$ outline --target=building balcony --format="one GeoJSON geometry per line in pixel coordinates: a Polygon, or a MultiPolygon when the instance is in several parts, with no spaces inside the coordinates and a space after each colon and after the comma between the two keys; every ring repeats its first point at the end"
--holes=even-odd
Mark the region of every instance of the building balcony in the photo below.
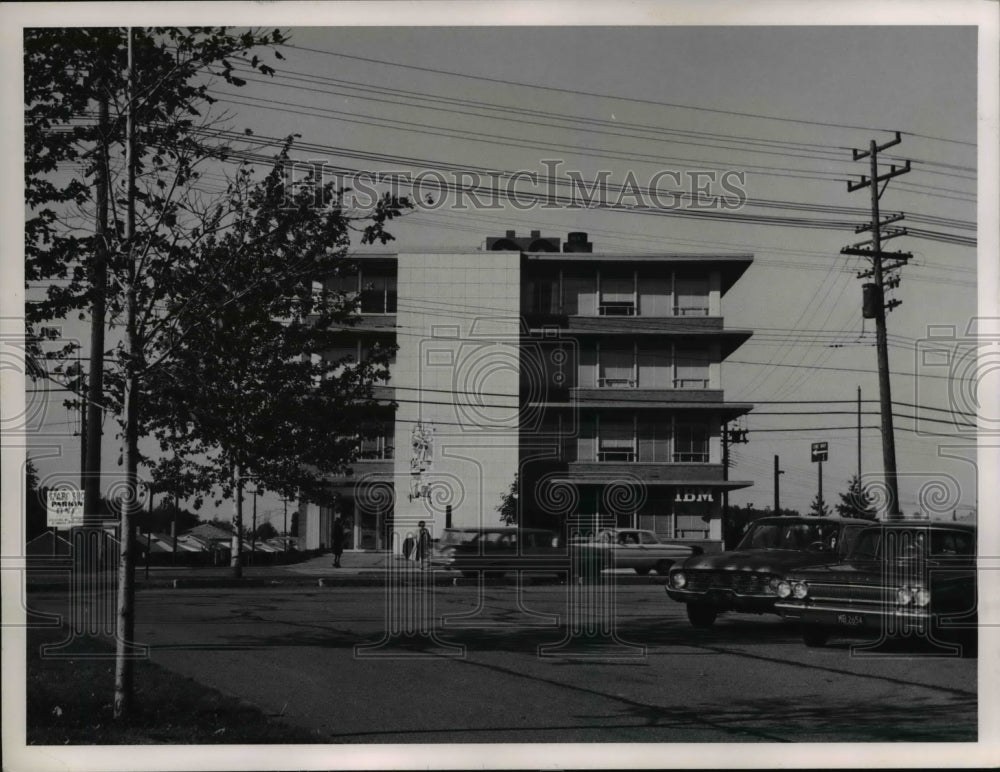
{"type": "Polygon", "coordinates": [[[397,317],[395,313],[389,314],[363,314],[358,317],[358,322],[352,327],[355,329],[370,331],[390,331],[394,333],[396,329],[396,323],[397,317]]]}
{"type": "MultiPolygon", "coordinates": [[[[637,387],[616,387],[590,388],[580,387],[569,389],[567,396],[570,402],[581,404],[611,402],[615,404],[631,407],[651,406],[656,407],[671,406],[677,403],[695,403],[718,406],[724,402],[724,393],[722,389],[709,389],[703,386],[696,388],[648,389],[637,387]]],[[[700,384],[706,383],[700,380],[700,384]]]]}
{"type": "Polygon", "coordinates": [[[569,315],[551,312],[526,311],[523,315],[527,326],[534,332],[541,332],[542,328],[555,326],[568,331],[591,332],[615,332],[619,331],[644,333],[690,331],[720,331],[724,329],[724,318],[720,316],[678,314],[674,316],[644,316],[638,313],[632,304],[602,304],[599,309],[600,313],[594,316],[569,315]]]}
{"type": "Polygon", "coordinates": [[[396,391],[394,387],[389,385],[373,385],[373,395],[376,400],[388,402],[394,400],[396,391]]]}
{"type": "Polygon", "coordinates": [[[565,463],[566,477],[580,484],[592,483],[596,484],[627,480],[636,480],[651,484],[688,484],[712,482],[724,482],[724,472],[722,464],[704,463],[685,463],[643,462],[616,460],[606,461],[578,461],[565,463]]]}
{"type": "Polygon", "coordinates": [[[344,473],[335,475],[329,475],[325,478],[327,483],[335,487],[350,487],[356,485],[359,480],[372,477],[386,478],[391,479],[394,471],[394,461],[390,459],[359,459],[351,464],[351,468],[344,473]]]}

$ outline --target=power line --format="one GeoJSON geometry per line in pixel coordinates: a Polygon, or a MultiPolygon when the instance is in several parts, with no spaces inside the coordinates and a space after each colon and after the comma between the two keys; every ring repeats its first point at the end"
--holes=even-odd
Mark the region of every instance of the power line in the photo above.
{"type": "MultiPolygon", "coordinates": [[[[626,97],[589,91],[536,84],[465,73],[331,51],[286,43],[286,47],[297,50],[417,71],[494,83],[501,85],[535,89],[578,96],[582,96],[678,109],[683,109],[737,117],[752,118],[795,124],[847,129],[869,132],[875,131],[890,132],[894,129],[801,119],[779,116],[696,106],[632,97],[626,97]]],[[[966,145],[975,146],[975,143],[933,137],[914,133],[913,136],[966,145]]]]}

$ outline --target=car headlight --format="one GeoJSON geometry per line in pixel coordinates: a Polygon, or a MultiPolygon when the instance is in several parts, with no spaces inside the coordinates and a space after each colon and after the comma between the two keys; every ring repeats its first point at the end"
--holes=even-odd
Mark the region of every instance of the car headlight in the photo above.
{"type": "Polygon", "coordinates": [[[808,589],[806,584],[802,582],[795,582],[792,586],[791,590],[792,592],[792,596],[797,599],[804,599],[808,593],[808,589]]]}
{"type": "Polygon", "coordinates": [[[792,586],[788,581],[780,580],[776,586],[776,593],[781,598],[786,598],[790,596],[792,592],[792,586]]]}
{"type": "Polygon", "coordinates": [[[779,584],[781,583],[780,577],[770,577],[767,583],[767,587],[769,591],[773,593],[777,593],[779,584]]]}
{"type": "Polygon", "coordinates": [[[676,572],[671,575],[671,582],[674,587],[679,589],[684,587],[686,584],[686,577],[683,572],[676,572]]]}
{"type": "Polygon", "coordinates": [[[926,588],[915,586],[913,587],[905,586],[898,589],[896,595],[897,604],[902,606],[911,605],[922,607],[928,605],[930,601],[930,592],[926,588]]]}

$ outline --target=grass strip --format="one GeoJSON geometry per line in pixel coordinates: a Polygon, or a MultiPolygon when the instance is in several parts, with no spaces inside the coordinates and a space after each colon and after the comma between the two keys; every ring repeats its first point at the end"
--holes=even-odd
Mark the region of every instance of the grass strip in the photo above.
{"type": "Polygon", "coordinates": [[[68,658],[41,657],[39,648],[46,643],[54,644],[66,639],[66,631],[50,628],[27,630],[28,648],[26,666],[26,745],[212,744],[270,744],[323,742],[322,738],[305,729],[286,724],[253,706],[144,660],[135,661],[133,710],[127,718],[115,721],[113,714],[114,664],[110,642],[91,638],[78,639],[72,643],[73,656],[68,658]]]}

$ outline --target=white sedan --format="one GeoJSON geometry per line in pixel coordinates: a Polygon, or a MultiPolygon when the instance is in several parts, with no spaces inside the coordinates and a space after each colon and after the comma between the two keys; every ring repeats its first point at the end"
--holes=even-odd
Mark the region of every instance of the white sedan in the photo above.
{"type": "Polygon", "coordinates": [[[638,574],[645,575],[654,570],[660,575],[665,575],[673,563],[702,552],[701,547],[677,542],[662,542],[653,531],[638,529],[611,528],[600,530],[592,536],[574,538],[572,544],[577,551],[582,565],[595,563],[603,568],[632,569],[638,574]]]}

